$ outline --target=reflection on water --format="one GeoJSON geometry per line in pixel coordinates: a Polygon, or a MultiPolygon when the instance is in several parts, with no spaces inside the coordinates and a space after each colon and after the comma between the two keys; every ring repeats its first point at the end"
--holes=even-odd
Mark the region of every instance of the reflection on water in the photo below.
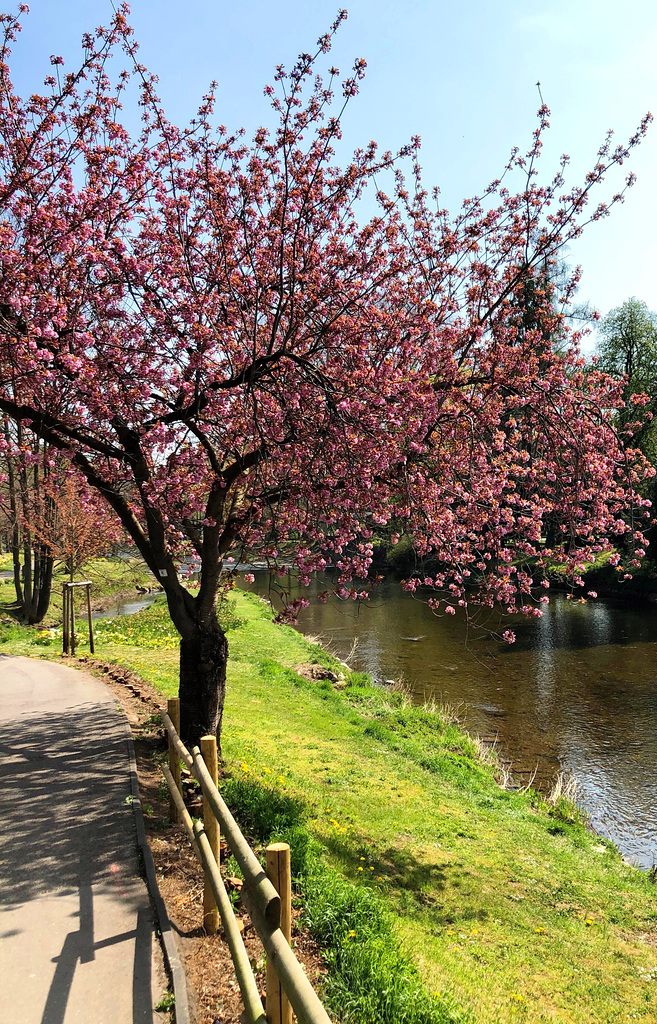
{"type": "MultiPolygon", "coordinates": [[[[298,629],[319,636],[340,657],[347,656],[355,639],[359,641],[352,667],[367,671],[378,681],[403,678],[418,701],[432,697],[451,704],[462,703],[467,730],[498,741],[501,750],[513,763],[515,776],[521,784],[536,771],[535,784],[547,789],[559,770],[567,770],[577,779],[581,801],[597,830],[613,839],[626,855],[647,868],[657,861],[657,656],[657,609],[650,606],[627,607],[597,600],[581,604],[553,594],[541,620],[512,622],[518,640],[511,647],[492,638],[489,630],[500,622],[488,619],[484,630],[457,618],[435,617],[420,598],[402,592],[396,581],[386,580],[369,603],[360,605],[312,601],[299,617],[298,629]]],[[[261,593],[267,592],[268,576],[259,572],[255,586],[261,593]]]]}
{"type": "Polygon", "coordinates": [[[135,599],[122,600],[108,608],[98,611],[92,613],[92,619],[113,618],[122,615],[129,615],[138,612],[152,604],[158,597],[160,593],[154,593],[135,599]]]}

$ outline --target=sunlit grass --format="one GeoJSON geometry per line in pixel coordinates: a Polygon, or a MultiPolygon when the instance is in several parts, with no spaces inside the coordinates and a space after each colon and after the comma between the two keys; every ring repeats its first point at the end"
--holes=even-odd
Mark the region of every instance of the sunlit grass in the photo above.
{"type": "MultiPolygon", "coordinates": [[[[419,970],[429,993],[440,992],[444,1006],[463,1006],[480,1024],[506,1024],[517,1021],[583,1024],[657,1019],[657,892],[648,875],[624,864],[613,846],[587,830],[567,803],[551,809],[538,795],[513,793],[498,788],[494,767],[480,761],[474,744],[438,712],[407,705],[403,696],[373,688],[362,675],[345,673],[345,689],[338,690],[328,681],[307,681],[292,670],[297,664],[318,659],[339,673],[341,666],[290,628],[274,626],[267,608],[256,596],[237,593],[231,597],[240,624],[229,631],[230,659],[223,742],[227,770],[235,779],[272,787],[303,802],[305,824],[319,845],[322,860],[350,884],[371,889],[388,911],[394,932],[419,970]]],[[[133,669],[169,696],[177,690],[178,651],[108,643],[99,639],[98,655],[133,669]]],[[[13,635],[0,650],[51,656],[56,652],[33,646],[13,635]]],[[[156,606],[134,619],[153,625],[164,613],[156,606]]]]}

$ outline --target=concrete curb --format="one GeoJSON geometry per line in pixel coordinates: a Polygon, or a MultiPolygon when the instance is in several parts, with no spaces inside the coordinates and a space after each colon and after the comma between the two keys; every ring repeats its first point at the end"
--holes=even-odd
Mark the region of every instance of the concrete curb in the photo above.
{"type": "Polygon", "coordinates": [[[156,911],[165,960],[171,979],[175,1004],[175,1024],[191,1024],[186,975],[180,961],[170,920],[158,886],[152,854],[147,841],[141,803],[135,753],[131,729],[125,713],[122,709],[121,714],[125,731],[129,764],[131,791],[138,845],[142,856],[148,889],[156,911]]]}

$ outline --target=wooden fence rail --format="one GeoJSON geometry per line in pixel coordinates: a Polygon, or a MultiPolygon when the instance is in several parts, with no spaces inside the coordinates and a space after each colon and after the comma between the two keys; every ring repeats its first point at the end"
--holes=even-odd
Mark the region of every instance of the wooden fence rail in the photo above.
{"type": "Polygon", "coordinates": [[[215,904],[224,929],[245,1008],[244,1020],[249,1024],[290,1024],[293,1009],[301,1024],[332,1024],[290,946],[290,904],[289,849],[286,844],[273,844],[267,850],[268,872],[264,870],[219,793],[216,783],[216,744],[213,737],[202,738],[201,746],[188,751],[178,736],[179,716],[179,701],[175,699],[168,701],[168,711],[161,714],[169,739],[169,767],[162,766],[171,799],[171,818],[183,825],[205,872],[204,919],[211,932],[216,923],[212,916],[215,904]],[[267,955],[267,1011],[265,1015],[250,963],[219,868],[219,828],[244,875],[242,897],[267,955]],[[204,823],[194,822],[185,807],[181,791],[180,766],[181,759],[200,784],[204,803],[204,823]]]}
{"type": "Polygon", "coordinates": [[[265,1024],[266,1018],[249,959],[218,867],[203,828],[198,822],[194,823],[185,806],[182,796],[177,789],[171,772],[166,765],[162,767],[167,784],[179,811],[179,819],[183,826],[211,884],[233,962],[245,1009],[245,1015],[249,1024],[265,1024]]]}

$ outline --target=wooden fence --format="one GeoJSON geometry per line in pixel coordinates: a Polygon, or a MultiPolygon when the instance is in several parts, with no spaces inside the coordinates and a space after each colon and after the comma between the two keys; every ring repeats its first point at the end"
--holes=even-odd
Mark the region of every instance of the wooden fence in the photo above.
{"type": "Polygon", "coordinates": [[[92,582],[87,580],[81,582],[64,582],[63,587],[63,630],[62,634],[63,640],[63,653],[75,656],[76,648],[74,592],[75,587],[86,587],[86,602],[89,636],[89,649],[91,654],[95,653],[90,593],[92,582]]]}
{"type": "Polygon", "coordinates": [[[243,835],[217,789],[217,750],[215,737],[202,737],[200,746],[188,751],[179,737],[180,719],[179,700],[168,700],[168,709],[161,716],[169,738],[169,765],[162,768],[169,790],[171,820],[183,825],[205,872],[204,907],[204,926],[209,933],[216,932],[220,917],[233,962],[245,1010],[243,1017],[246,1024],[291,1024],[293,1010],[300,1024],[331,1024],[330,1019],[290,947],[291,918],[290,850],[288,844],[271,844],[266,851],[267,867],[265,871],[243,835]],[[259,994],[254,975],[220,871],[219,844],[220,829],[244,876],[242,897],[267,956],[266,1014],[259,994]],[[199,783],[203,794],[203,822],[193,821],[183,801],[181,782],[181,760],[199,783]]]}

